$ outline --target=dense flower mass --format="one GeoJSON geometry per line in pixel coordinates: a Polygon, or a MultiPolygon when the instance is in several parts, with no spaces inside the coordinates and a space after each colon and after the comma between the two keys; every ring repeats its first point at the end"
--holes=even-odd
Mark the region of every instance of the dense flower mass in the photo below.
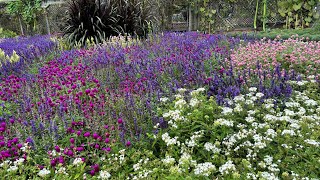
{"type": "Polygon", "coordinates": [[[258,70],[254,67],[256,67],[256,62],[259,61],[260,65],[263,70],[275,69],[279,65],[280,65],[287,70],[294,70],[298,72],[303,73],[306,75],[319,75],[320,53],[320,42],[314,41],[303,41],[306,39],[297,36],[293,36],[286,40],[277,39],[273,40],[269,40],[263,39],[261,41],[257,41],[241,47],[238,49],[233,51],[230,56],[232,62],[237,69],[249,68],[253,71],[258,70]]]}
{"type": "Polygon", "coordinates": [[[46,55],[56,47],[56,43],[51,40],[49,36],[36,36],[32,37],[23,38],[23,37],[3,39],[0,43],[0,77],[5,76],[3,75],[8,75],[14,72],[17,73],[22,73],[27,66],[31,65],[31,63],[42,56],[46,55]]]}
{"type": "Polygon", "coordinates": [[[320,139],[320,109],[318,69],[319,61],[318,42],[307,42],[297,39],[249,42],[235,38],[192,32],[188,33],[168,33],[150,36],[147,40],[106,44],[85,49],[76,49],[55,53],[54,59],[49,53],[59,47],[45,35],[27,38],[5,39],[0,44],[1,73],[0,90],[0,172],[8,179],[22,178],[73,179],[161,179],[168,176],[177,179],[308,179],[320,177],[319,155],[320,139]]]}

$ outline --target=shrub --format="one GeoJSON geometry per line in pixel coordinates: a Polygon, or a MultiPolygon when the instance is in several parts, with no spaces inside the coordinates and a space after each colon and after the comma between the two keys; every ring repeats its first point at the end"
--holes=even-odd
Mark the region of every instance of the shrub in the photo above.
{"type": "Polygon", "coordinates": [[[5,30],[2,28],[0,28],[0,38],[9,38],[17,36],[18,35],[14,32],[9,30],[5,30]]]}
{"type": "Polygon", "coordinates": [[[122,34],[128,34],[132,35],[145,36],[148,30],[147,23],[151,18],[150,11],[144,9],[143,11],[144,4],[138,1],[130,0],[101,0],[97,1],[93,0],[73,0],[69,2],[69,7],[65,30],[64,34],[68,36],[70,42],[74,44],[86,45],[88,41],[96,43],[100,43],[108,37],[117,35],[122,34]]]}

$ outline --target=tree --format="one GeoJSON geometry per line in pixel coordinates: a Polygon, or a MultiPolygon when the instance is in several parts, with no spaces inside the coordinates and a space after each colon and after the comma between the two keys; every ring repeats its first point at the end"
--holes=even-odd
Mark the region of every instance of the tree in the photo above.
{"type": "Polygon", "coordinates": [[[23,30],[22,26],[21,19],[27,24],[27,29],[31,29],[29,30],[34,31],[36,30],[37,20],[38,15],[42,13],[41,2],[43,1],[39,0],[17,0],[15,1],[9,2],[7,6],[7,12],[10,14],[19,18],[21,29],[23,35],[23,30]]]}

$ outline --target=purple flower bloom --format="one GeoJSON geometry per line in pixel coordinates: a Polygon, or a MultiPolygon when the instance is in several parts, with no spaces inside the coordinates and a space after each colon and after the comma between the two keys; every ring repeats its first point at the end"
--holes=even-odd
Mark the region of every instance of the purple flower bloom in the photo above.
{"type": "Polygon", "coordinates": [[[52,159],[50,162],[51,166],[56,166],[57,161],[56,160],[58,159],[52,159]]]}
{"type": "Polygon", "coordinates": [[[60,147],[56,145],[55,148],[56,152],[60,152],[60,147]]]}
{"type": "Polygon", "coordinates": [[[118,121],[119,124],[122,124],[123,122],[122,118],[119,118],[118,121]]]}
{"type": "Polygon", "coordinates": [[[73,156],[74,154],[72,150],[68,150],[67,153],[68,156],[73,156]]]}
{"type": "Polygon", "coordinates": [[[80,151],[78,152],[84,151],[84,149],[81,145],[80,147],[78,147],[77,146],[76,151],[80,151]]]}
{"type": "Polygon", "coordinates": [[[96,139],[100,136],[96,133],[92,133],[94,134],[92,135],[94,139],[96,139]]]}
{"type": "Polygon", "coordinates": [[[65,161],[64,160],[63,156],[60,156],[58,160],[60,162],[58,163],[64,164],[65,161]]]}
{"type": "Polygon", "coordinates": [[[90,132],[85,132],[83,136],[85,137],[89,137],[90,136],[90,132]]]}

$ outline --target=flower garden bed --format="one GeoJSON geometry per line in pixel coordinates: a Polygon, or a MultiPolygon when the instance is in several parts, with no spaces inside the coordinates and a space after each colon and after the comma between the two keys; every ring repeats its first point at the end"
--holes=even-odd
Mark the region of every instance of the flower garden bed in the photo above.
{"type": "MultiPolygon", "coordinates": [[[[320,177],[320,135],[319,58],[319,42],[304,42],[298,39],[250,42],[221,35],[207,35],[194,33],[169,33],[151,36],[147,40],[139,42],[131,42],[129,46],[113,44],[93,48],[65,51],[55,58],[42,64],[36,73],[30,73],[26,70],[17,72],[9,70],[4,73],[0,85],[0,174],[7,179],[41,179],[164,179],[308,179],[320,177]]],[[[34,40],[16,40],[10,48],[4,49],[1,45],[9,42],[3,41],[0,46],[9,57],[14,49],[20,57],[26,57],[25,63],[32,64],[32,60],[48,53],[55,44],[44,37],[35,37],[45,44],[38,47],[40,53],[29,57],[27,52],[35,45],[30,45],[34,40]]],[[[8,62],[11,67],[20,62],[8,62]]]]}

